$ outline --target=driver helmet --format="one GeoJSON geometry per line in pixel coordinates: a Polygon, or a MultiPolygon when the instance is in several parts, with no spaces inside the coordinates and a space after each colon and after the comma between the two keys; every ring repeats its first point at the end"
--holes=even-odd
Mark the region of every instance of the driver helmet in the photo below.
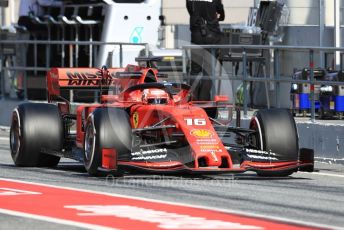
{"type": "Polygon", "coordinates": [[[143,91],[142,100],[144,104],[167,104],[169,101],[169,97],[168,93],[163,90],[159,89],[146,89],[143,91]]]}

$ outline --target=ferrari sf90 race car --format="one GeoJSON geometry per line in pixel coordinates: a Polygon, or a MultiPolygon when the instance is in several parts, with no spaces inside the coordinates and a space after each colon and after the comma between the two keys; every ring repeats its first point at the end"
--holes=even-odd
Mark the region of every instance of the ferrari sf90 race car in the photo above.
{"type": "Polygon", "coordinates": [[[227,96],[215,96],[213,101],[193,101],[191,86],[183,83],[158,82],[165,77],[149,65],[151,58],[141,59],[137,61],[147,61],[147,67],[129,65],[125,68],[53,68],[47,74],[48,103],[25,103],[20,105],[13,111],[10,135],[11,154],[15,165],[26,167],[55,167],[59,162],[61,157],[73,159],[83,163],[88,173],[95,176],[100,176],[108,174],[121,175],[128,173],[198,174],[241,173],[248,171],[253,171],[262,176],[287,176],[298,171],[313,171],[313,149],[299,149],[297,129],[293,118],[287,110],[281,109],[260,110],[255,113],[250,122],[249,127],[243,128],[240,123],[240,111],[230,104],[227,96]],[[76,91],[88,89],[96,91],[99,96],[98,103],[79,104],[72,108],[71,103],[60,95],[64,89],[76,91]],[[231,119],[236,113],[236,121],[231,119]]]}

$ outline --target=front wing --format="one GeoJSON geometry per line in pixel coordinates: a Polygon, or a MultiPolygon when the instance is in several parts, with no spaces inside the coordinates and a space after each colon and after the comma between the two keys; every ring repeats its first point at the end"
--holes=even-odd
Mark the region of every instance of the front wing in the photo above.
{"type": "Polygon", "coordinates": [[[103,172],[112,173],[116,173],[119,171],[127,171],[140,173],[177,174],[204,175],[222,174],[231,173],[243,173],[249,171],[259,173],[270,172],[274,172],[277,174],[282,174],[285,172],[289,172],[293,170],[296,172],[299,171],[309,171],[307,170],[303,170],[313,166],[313,163],[307,163],[298,161],[294,162],[282,162],[270,164],[269,163],[249,162],[243,162],[240,167],[226,168],[213,168],[209,167],[191,168],[179,162],[150,162],[145,163],[141,162],[121,162],[121,161],[117,163],[117,168],[115,169],[104,168],[102,167],[98,169],[103,172]]]}

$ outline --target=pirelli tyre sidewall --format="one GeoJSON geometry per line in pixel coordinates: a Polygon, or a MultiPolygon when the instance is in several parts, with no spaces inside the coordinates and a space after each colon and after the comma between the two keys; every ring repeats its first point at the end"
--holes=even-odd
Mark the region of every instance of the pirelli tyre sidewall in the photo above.
{"type": "Polygon", "coordinates": [[[90,175],[96,176],[100,176],[104,174],[99,169],[102,165],[102,149],[115,149],[117,154],[117,158],[124,157],[130,155],[132,142],[131,127],[128,115],[124,110],[117,108],[98,108],[91,113],[87,120],[85,131],[84,146],[84,164],[85,168],[90,175]]]}
{"type": "MultiPolygon", "coordinates": [[[[277,158],[279,162],[298,161],[299,157],[299,148],[297,128],[294,119],[291,114],[287,109],[268,109],[257,111],[252,119],[250,124],[250,128],[258,131],[255,136],[257,147],[261,150],[273,153],[275,158],[277,158]]],[[[296,170],[290,170],[292,171],[276,172],[262,172],[257,174],[264,176],[285,176],[289,175],[296,170]]]]}
{"type": "Polygon", "coordinates": [[[55,105],[39,103],[25,103],[20,105],[13,111],[10,132],[10,146],[12,158],[16,166],[31,167],[51,167],[55,166],[59,163],[60,157],[46,154],[47,151],[60,151],[63,147],[63,123],[62,118],[58,109],[55,105]]]}

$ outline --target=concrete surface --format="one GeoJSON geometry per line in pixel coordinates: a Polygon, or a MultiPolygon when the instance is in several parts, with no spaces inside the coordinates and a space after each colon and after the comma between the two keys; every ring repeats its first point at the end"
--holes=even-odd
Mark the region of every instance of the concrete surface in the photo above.
{"type": "MultiPolygon", "coordinates": [[[[82,189],[161,200],[218,208],[249,214],[254,214],[270,218],[285,218],[291,221],[329,229],[343,229],[344,223],[344,208],[343,204],[344,184],[344,170],[342,166],[320,163],[316,163],[316,173],[297,173],[285,178],[271,178],[257,177],[255,173],[248,173],[237,175],[226,175],[195,177],[181,176],[142,175],[126,175],[120,178],[99,178],[91,177],[86,173],[82,164],[68,160],[64,160],[55,168],[20,168],[14,166],[9,152],[8,139],[8,131],[0,131],[0,178],[6,178],[82,189]]],[[[13,228],[14,220],[16,229],[56,229],[60,227],[67,229],[73,228],[22,218],[17,221],[11,217],[0,215],[0,229],[8,229],[13,228]]]]}

